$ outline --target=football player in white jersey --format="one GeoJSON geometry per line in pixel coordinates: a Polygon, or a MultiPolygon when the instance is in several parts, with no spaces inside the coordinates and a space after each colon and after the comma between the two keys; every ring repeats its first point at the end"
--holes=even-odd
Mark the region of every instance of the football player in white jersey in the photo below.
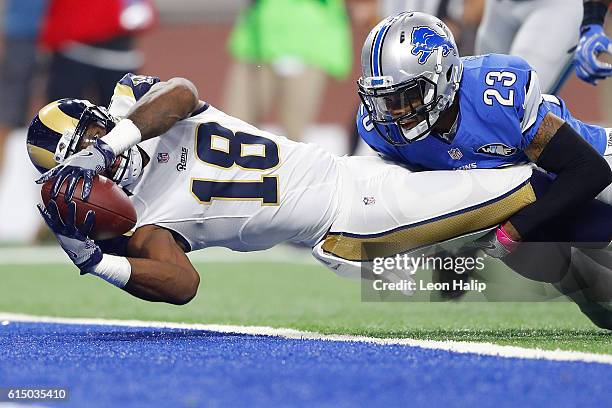
{"type": "Polygon", "coordinates": [[[111,178],[129,194],[139,218],[133,235],[105,242],[94,242],[87,235],[95,215],[90,213],[82,226],[74,225],[73,217],[62,220],[53,201],[41,213],[64,249],[81,272],[96,275],[142,299],[184,304],[195,296],[200,277],[184,252],[218,245],[239,251],[263,250],[284,241],[314,246],[313,255],[341,275],[359,275],[360,262],[373,258],[361,250],[364,243],[380,244],[385,255],[400,253],[495,226],[536,199],[530,181],[532,167],[522,166],[508,169],[414,173],[376,157],[336,157],[314,145],[298,143],[261,130],[230,116],[199,100],[196,88],[186,79],[172,79],[163,83],[157,78],[128,74],[117,84],[109,111],[81,100],[63,99],[43,107],[32,122],[28,132],[28,152],[33,163],[44,174],[39,183],[57,176],[56,187],[68,182],[67,196],[69,201],[79,178],[85,178],[84,197],[89,195],[93,174],[103,174],[111,178]]]}

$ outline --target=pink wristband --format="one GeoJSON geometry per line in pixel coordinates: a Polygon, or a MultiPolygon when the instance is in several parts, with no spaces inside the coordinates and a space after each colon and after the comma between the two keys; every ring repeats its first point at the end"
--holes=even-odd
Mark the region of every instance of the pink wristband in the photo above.
{"type": "Polygon", "coordinates": [[[513,240],[509,235],[504,229],[503,226],[499,226],[496,231],[496,237],[499,242],[510,252],[514,251],[518,245],[518,242],[513,240]]]}

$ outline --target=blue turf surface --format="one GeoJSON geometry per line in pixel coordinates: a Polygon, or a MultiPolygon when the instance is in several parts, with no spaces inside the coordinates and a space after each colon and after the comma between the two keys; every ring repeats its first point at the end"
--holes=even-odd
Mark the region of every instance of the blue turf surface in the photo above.
{"type": "Polygon", "coordinates": [[[33,385],[70,388],[70,401],[51,406],[100,407],[142,407],[161,406],[174,407],[279,405],[320,406],[476,406],[609,406],[612,387],[612,365],[512,359],[471,355],[401,346],[384,346],[362,343],[331,342],[316,340],[292,340],[275,337],[224,334],[202,331],[104,326],[25,323],[12,323],[0,327],[0,387],[33,385]]]}

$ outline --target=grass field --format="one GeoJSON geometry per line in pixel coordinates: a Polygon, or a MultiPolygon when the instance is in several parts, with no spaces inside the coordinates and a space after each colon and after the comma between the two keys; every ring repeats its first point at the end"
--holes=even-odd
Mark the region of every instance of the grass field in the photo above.
{"type": "Polygon", "coordinates": [[[138,300],[94,277],[81,277],[71,265],[54,263],[30,265],[13,265],[5,263],[0,265],[0,311],[5,312],[67,317],[87,317],[246,325],[260,325],[301,329],[325,333],[358,334],[379,337],[404,337],[420,339],[480,341],[529,347],[583,351],[612,354],[612,335],[595,327],[571,302],[448,302],[444,303],[414,302],[362,302],[359,283],[338,277],[317,264],[265,262],[241,257],[242,261],[234,263],[218,262],[195,263],[203,278],[198,296],[187,306],[155,304],[138,300]]]}

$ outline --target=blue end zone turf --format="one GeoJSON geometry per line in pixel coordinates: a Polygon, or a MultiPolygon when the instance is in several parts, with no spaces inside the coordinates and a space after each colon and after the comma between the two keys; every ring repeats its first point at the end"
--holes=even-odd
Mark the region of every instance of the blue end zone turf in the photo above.
{"type": "Polygon", "coordinates": [[[69,403],[51,404],[55,406],[95,407],[142,407],[163,406],[176,407],[268,405],[335,406],[407,405],[414,406],[476,405],[481,406],[604,406],[609,403],[609,393],[612,388],[612,366],[601,364],[501,358],[409,347],[313,340],[293,340],[275,337],[224,334],[206,331],[105,326],[22,323],[12,323],[0,327],[0,388],[20,386],[67,387],[70,393],[69,403]]]}

